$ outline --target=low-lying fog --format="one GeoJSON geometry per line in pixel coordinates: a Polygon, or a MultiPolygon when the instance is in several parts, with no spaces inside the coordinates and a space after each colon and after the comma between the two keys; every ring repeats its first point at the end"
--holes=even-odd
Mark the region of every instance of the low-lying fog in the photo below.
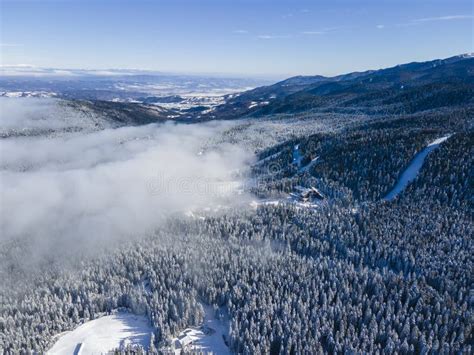
{"type": "MultiPolygon", "coordinates": [[[[242,183],[234,172],[244,170],[252,156],[240,146],[224,144],[213,150],[201,151],[205,142],[229,127],[229,123],[212,122],[207,124],[181,125],[171,123],[70,133],[24,136],[16,136],[0,139],[0,179],[1,199],[0,208],[1,242],[14,238],[27,237],[35,241],[39,249],[58,248],[63,245],[74,249],[81,245],[90,247],[115,241],[119,238],[143,234],[158,226],[164,217],[170,214],[183,213],[192,209],[236,202],[237,191],[242,183]]],[[[75,120],[84,120],[84,115],[66,112],[67,119],[55,117],[56,112],[64,113],[58,101],[41,99],[8,99],[8,104],[2,101],[0,121],[3,127],[19,130],[25,127],[48,131],[77,125],[75,120]]]]}

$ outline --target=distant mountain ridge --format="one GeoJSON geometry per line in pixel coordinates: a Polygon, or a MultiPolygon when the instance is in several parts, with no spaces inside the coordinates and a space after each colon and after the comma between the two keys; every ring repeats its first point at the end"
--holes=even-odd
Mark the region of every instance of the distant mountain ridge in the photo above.
{"type": "Polygon", "coordinates": [[[216,117],[223,116],[228,118],[248,115],[257,116],[275,113],[291,113],[314,109],[318,110],[358,110],[362,109],[370,113],[383,105],[386,112],[398,113],[409,113],[414,111],[454,105],[472,104],[472,100],[474,84],[474,58],[472,54],[468,53],[444,59],[438,59],[426,62],[413,62],[384,69],[350,73],[331,77],[317,76],[295,76],[272,85],[260,87],[230,98],[225,104],[217,108],[213,113],[216,117]]]}
{"type": "Polygon", "coordinates": [[[73,105],[83,105],[122,124],[142,124],[167,121],[186,122],[190,123],[213,120],[226,120],[277,115],[311,115],[319,113],[379,115],[411,114],[430,110],[474,108],[474,56],[470,52],[453,57],[422,62],[414,62],[383,69],[349,73],[330,77],[318,75],[310,76],[295,76],[276,83],[237,93],[239,85],[251,84],[245,80],[219,79],[194,78],[180,77],[156,77],[152,79],[134,76],[116,78],[60,80],[54,80],[24,77],[14,78],[0,76],[0,96],[52,96],[67,100],[73,105]],[[14,92],[20,89],[25,92],[14,92]]]}

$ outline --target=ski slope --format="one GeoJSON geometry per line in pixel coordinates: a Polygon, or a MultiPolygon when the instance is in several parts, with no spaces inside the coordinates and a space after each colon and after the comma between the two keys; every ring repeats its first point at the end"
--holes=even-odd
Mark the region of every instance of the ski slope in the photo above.
{"type": "Polygon", "coordinates": [[[60,336],[56,343],[47,353],[49,355],[79,355],[105,354],[117,348],[124,348],[128,345],[139,345],[148,350],[153,329],[146,318],[142,316],[138,316],[131,313],[120,312],[115,314],[99,318],[85,323],[75,329],[60,336]]]}
{"type": "Polygon", "coordinates": [[[427,145],[422,151],[415,155],[415,156],[409,165],[402,174],[396,184],[393,188],[384,198],[385,201],[391,201],[403,191],[409,184],[412,181],[416,178],[427,156],[434,150],[438,148],[440,144],[447,140],[451,136],[449,135],[442,137],[437,139],[427,145]]]}

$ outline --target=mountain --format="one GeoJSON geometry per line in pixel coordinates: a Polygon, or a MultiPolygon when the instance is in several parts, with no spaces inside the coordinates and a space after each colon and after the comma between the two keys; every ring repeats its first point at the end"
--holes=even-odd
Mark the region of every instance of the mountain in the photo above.
{"type": "Polygon", "coordinates": [[[256,86],[257,81],[234,79],[155,75],[139,73],[108,75],[101,73],[81,73],[71,77],[51,77],[50,73],[31,78],[26,75],[6,75],[0,78],[0,96],[51,96],[66,99],[73,103],[78,100],[96,112],[105,114],[115,121],[141,124],[167,120],[183,122],[195,122],[222,119],[238,119],[248,117],[262,117],[277,114],[304,114],[327,113],[376,115],[397,114],[408,114],[447,107],[471,107],[474,102],[474,58],[472,54],[465,54],[443,59],[424,62],[413,62],[384,69],[350,73],[331,77],[320,76],[297,76],[269,85],[242,92],[244,85],[256,86]]]}
{"type": "MultiPolygon", "coordinates": [[[[0,97],[0,182],[0,229],[0,354],[85,353],[134,353],[296,354],[385,353],[389,354],[472,353],[472,279],[474,240],[474,184],[474,106],[472,102],[472,57],[461,56],[423,63],[411,63],[387,69],[346,74],[335,77],[300,76],[238,94],[203,97],[175,93],[133,93],[134,83],[121,101],[111,100],[92,81],[78,86],[89,90],[71,90],[71,97],[46,98],[0,97]],[[149,124],[171,120],[188,124],[149,124]],[[199,122],[229,118],[234,122],[199,122]]],[[[34,95],[19,85],[22,97],[34,95]]]]}
{"type": "Polygon", "coordinates": [[[315,76],[301,76],[293,77],[269,86],[260,87],[229,98],[225,104],[218,107],[212,114],[217,117],[233,118],[244,116],[261,116],[271,114],[284,114],[311,111],[362,112],[367,114],[384,112],[389,113],[409,113],[447,106],[473,104],[474,90],[474,58],[471,53],[453,57],[425,62],[414,62],[380,70],[350,73],[333,77],[315,76]]]}

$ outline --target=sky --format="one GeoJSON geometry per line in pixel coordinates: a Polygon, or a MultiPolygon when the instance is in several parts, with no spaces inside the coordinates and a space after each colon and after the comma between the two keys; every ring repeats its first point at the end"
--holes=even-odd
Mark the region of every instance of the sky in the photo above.
{"type": "Polygon", "coordinates": [[[387,67],[406,62],[443,58],[473,51],[474,21],[472,1],[458,0],[325,0],[321,1],[283,0],[86,0],[0,0],[0,48],[2,65],[30,65],[42,67],[99,69],[132,68],[184,73],[207,73],[255,76],[261,75],[278,76],[322,74],[333,75],[355,71],[387,67]]]}

